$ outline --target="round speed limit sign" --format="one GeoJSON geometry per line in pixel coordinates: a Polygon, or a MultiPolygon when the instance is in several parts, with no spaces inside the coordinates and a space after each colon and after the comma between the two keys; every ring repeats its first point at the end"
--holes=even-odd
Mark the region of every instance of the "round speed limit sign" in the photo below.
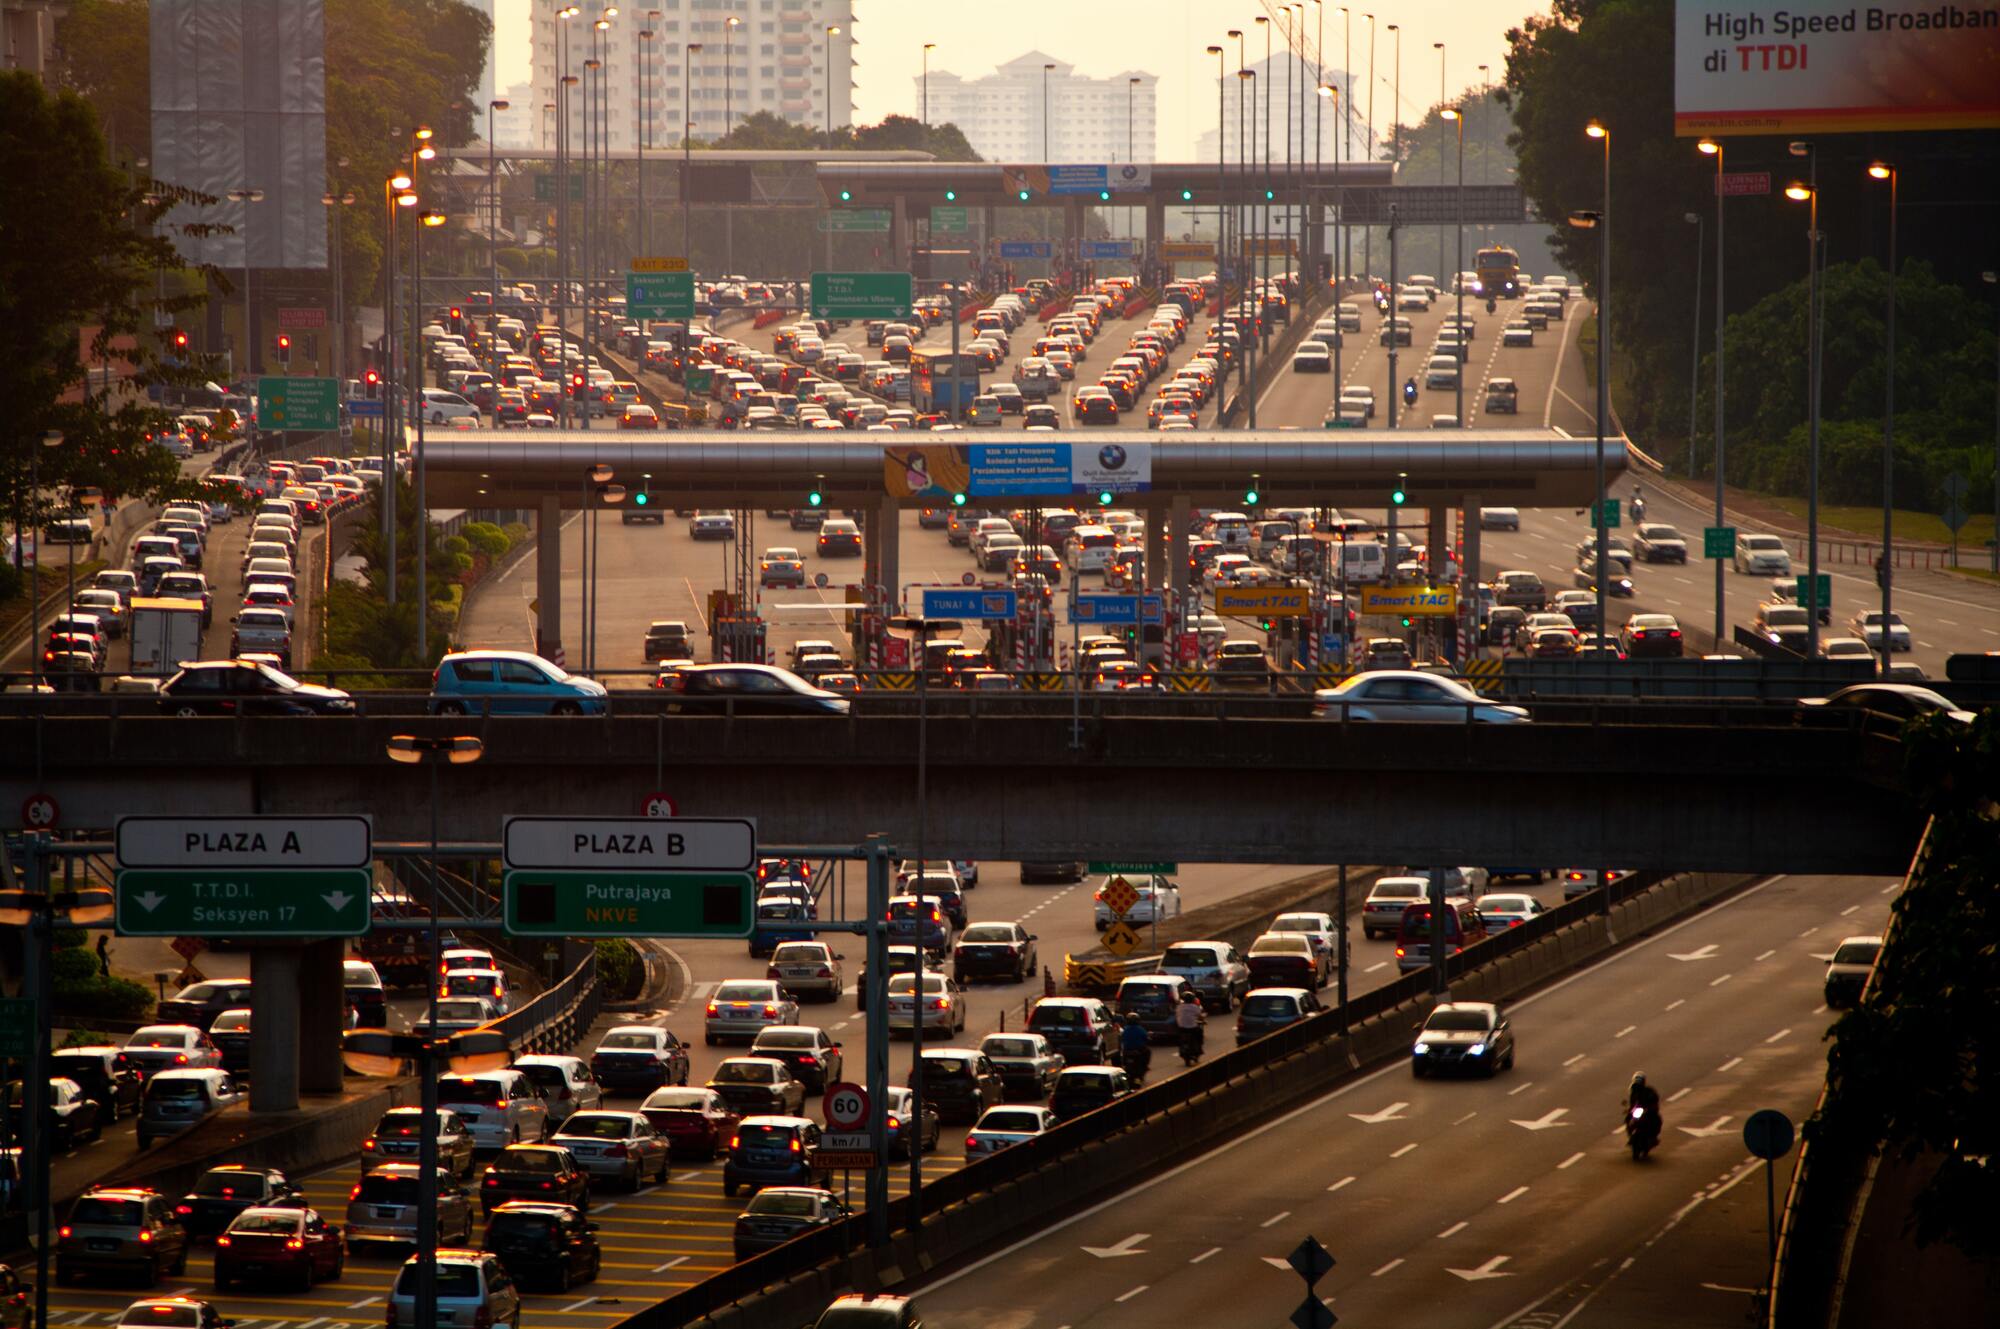
{"type": "Polygon", "coordinates": [[[871,1102],[865,1090],[859,1085],[847,1082],[838,1082],[827,1088],[823,1104],[824,1115],[829,1128],[836,1131],[853,1131],[863,1129],[869,1116],[871,1102]]]}
{"type": "Polygon", "coordinates": [[[52,830],[57,826],[60,816],[59,806],[53,797],[45,793],[36,793],[24,800],[21,811],[21,819],[24,829],[31,831],[43,831],[52,830]]]}

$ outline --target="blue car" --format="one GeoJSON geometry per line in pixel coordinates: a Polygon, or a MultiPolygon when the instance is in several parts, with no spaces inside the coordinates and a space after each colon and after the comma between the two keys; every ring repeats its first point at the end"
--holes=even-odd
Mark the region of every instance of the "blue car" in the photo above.
{"type": "Polygon", "coordinates": [[[532,653],[488,650],[457,653],[443,657],[435,672],[429,711],[438,715],[490,714],[495,715],[603,715],[608,709],[606,689],[596,681],[572,675],[532,653]]]}

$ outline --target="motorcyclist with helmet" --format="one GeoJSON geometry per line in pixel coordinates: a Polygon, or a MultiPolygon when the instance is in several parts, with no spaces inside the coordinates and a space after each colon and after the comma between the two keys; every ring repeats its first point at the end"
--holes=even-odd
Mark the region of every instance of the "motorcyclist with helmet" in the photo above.
{"type": "Polygon", "coordinates": [[[1147,1031],[1135,1012],[1125,1017],[1120,1038],[1121,1064],[1135,1084],[1141,1083],[1150,1067],[1150,1043],[1147,1031]]]}
{"type": "Polygon", "coordinates": [[[1635,1073],[1631,1080],[1623,1107],[1624,1119],[1628,1142],[1636,1158],[1640,1158],[1658,1143],[1662,1131],[1661,1101],[1657,1090],[1648,1083],[1643,1073],[1635,1073]]]}
{"type": "Polygon", "coordinates": [[[1175,1024],[1180,1045],[1180,1053],[1185,1064],[1191,1066],[1198,1062],[1202,1054],[1203,1042],[1203,1028],[1206,1022],[1206,1012],[1196,999],[1191,988],[1183,989],[1181,999],[1175,1010],[1175,1024]]]}

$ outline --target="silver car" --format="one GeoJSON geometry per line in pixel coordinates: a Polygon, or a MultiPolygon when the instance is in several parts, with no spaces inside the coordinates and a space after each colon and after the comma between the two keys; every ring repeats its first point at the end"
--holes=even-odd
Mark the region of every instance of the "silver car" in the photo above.
{"type": "Polygon", "coordinates": [[[598,1109],[602,1101],[602,1088],[583,1059],[567,1055],[530,1055],[516,1058],[513,1066],[537,1085],[548,1105],[551,1123],[562,1123],[575,1112],[598,1109]]]}
{"type": "Polygon", "coordinates": [[[1315,691],[1313,713],[1318,718],[1352,721],[1507,724],[1528,722],[1530,715],[1525,708],[1488,701],[1474,690],[1456,680],[1414,670],[1384,669],[1353,676],[1334,688],[1315,691]]]}
{"type": "Polygon", "coordinates": [[[478,1149],[498,1150],[511,1143],[544,1142],[549,1132],[549,1107],[540,1092],[522,1071],[510,1069],[466,1075],[447,1075],[439,1078],[439,1104],[452,1107],[464,1122],[478,1149]]]}
{"type": "Polygon", "coordinates": [[[845,990],[844,974],[840,962],[843,957],[833,951],[827,943],[818,941],[780,943],[775,949],[770,960],[769,977],[777,980],[786,992],[801,997],[811,994],[823,1001],[836,1001],[845,990]]]}
{"type": "MultiPolygon", "coordinates": [[[[389,1163],[417,1164],[421,1147],[423,1112],[419,1107],[397,1107],[385,1112],[372,1133],[364,1139],[361,1155],[363,1171],[389,1163]]],[[[437,1166],[455,1176],[468,1176],[473,1168],[475,1145],[463,1122],[453,1110],[439,1108],[437,1166]]]]}
{"type": "Polygon", "coordinates": [[[735,980],[721,983],[705,1008],[704,1042],[712,1047],[724,1039],[753,1040],[764,1028],[774,1025],[792,1025],[800,1022],[798,1002],[785,994],[777,980],[735,980]]]}
{"type": "Polygon", "coordinates": [[[657,1184],[666,1184],[670,1163],[670,1141],[640,1112],[591,1110],[572,1114],[550,1143],[567,1149],[584,1171],[594,1179],[602,1177],[620,1180],[628,1190],[637,1190],[651,1177],[657,1184]]]}
{"type": "MultiPolygon", "coordinates": [[[[421,1174],[416,1164],[386,1164],[366,1172],[355,1188],[346,1210],[346,1232],[349,1243],[372,1242],[415,1243],[418,1233],[419,1181],[421,1174]]],[[[438,1168],[437,1229],[440,1242],[470,1242],[474,1225],[474,1206],[469,1192],[444,1168],[438,1168]]]]}
{"type": "Polygon", "coordinates": [[[1362,917],[1364,936],[1371,939],[1380,936],[1395,936],[1400,929],[1403,912],[1408,906],[1425,902],[1429,897],[1429,883],[1425,878],[1413,876],[1379,877],[1363,904],[1362,917]]]}
{"type": "MultiPolygon", "coordinates": [[[[435,1263],[436,1319],[427,1329],[520,1329],[522,1306],[518,1290],[497,1255],[475,1250],[438,1250],[435,1263]]],[[[400,1269],[389,1303],[389,1324],[400,1326],[415,1325],[419,1259],[414,1256],[400,1269]]]]}

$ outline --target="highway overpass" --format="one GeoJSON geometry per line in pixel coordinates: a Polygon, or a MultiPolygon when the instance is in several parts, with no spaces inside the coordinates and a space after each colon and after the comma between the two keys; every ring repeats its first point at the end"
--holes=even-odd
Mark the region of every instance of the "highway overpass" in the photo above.
{"type": "Polygon", "coordinates": [[[993,860],[1137,859],[1194,862],[1583,865],[1675,871],[1897,873],[1907,867],[1921,823],[1900,792],[1901,746],[1866,730],[1793,728],[1787,712],[1657,704],[1577,711],[1578,720],[1499,727],[1352,725],[1296,719],[1151,717],[1087,718],[1074,745],[1069,718],[1046,715],[863,716],[849,719],[685,717],[438,719],[374,716],[352,719],[19,718],[0,721],[0,800],[52,793],[67,827],[109,827],[121,813],[371,813],[379,841],[417,841],[428,835],[427,775],[388,762],[384,743],[395,732],[479,733],[486,757],[446,775],[441,820],[446,841],[494,842],[507,814],[636,815],[649,792],[666,791],[684,815],[752,816],[764,844],[848,842],[881,831],[907,850],[917,842],[919,728],[924,729],[924,842],[937,854],[993,860]]]}

